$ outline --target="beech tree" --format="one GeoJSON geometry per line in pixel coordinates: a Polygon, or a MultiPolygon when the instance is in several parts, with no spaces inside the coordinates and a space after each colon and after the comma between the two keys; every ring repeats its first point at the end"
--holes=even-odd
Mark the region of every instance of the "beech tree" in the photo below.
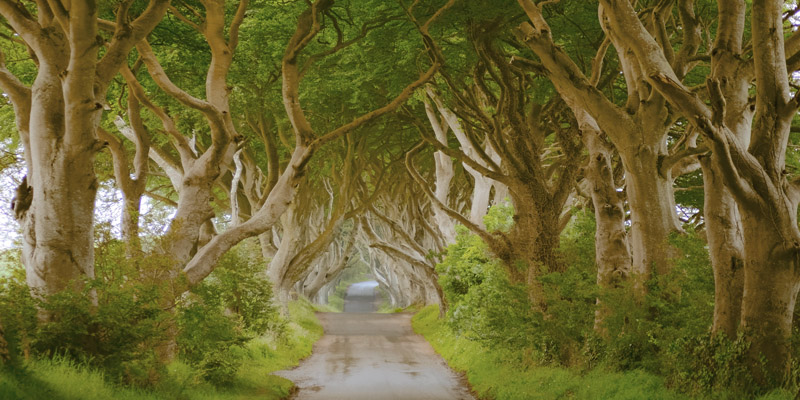
{"type": "MultiPolygon", "coordinates": [[[[798,190],[797,181],[787,179],[785,167],[787,144],[792,120],[800,105],[789,86],[789,59],[800,50],[800,36],[796,33],[784,40],[783,1],[758,0],[753,2],[751,11],[752,59],[741,57],[747,4],[743,1],[719,2],[719,33],[711,50],[712,71],[707,81],[709,105],[684,86],[658,43],[640,22],[633,7],[625,1],[601,1],[602,11],[607,15],[611,28],[617,32],[631,49],[647,81],[660,92],[701,132],[711,148],[710,162],[736,201],[741,218],[744,247],[744,276],[740,328],[750,342],[753,371],[762,382],[779,381],[788,367],[792,318],[800,285],[800,277],[797,254],[800,249],[800,231],[797,224],[798,190]],[[751,104],[746,96],[752,81],[756,99],[751,104]],[[760,371],[759,358],[766,357],[767,371],[760,371]],[[744,111],[750,107],[754,114],[744,111]]],[[[692,12],[694,1],[681,2],[682,12],[692,12]]]]}
{"type": "MultiPolygon", "coordinates": [[[[92,276],[92,216],[96,185],[93,169],[93,156],[103,145],[96,137],[101,134],[112,150],[118,182],[126,200],[125,234],[133,248],[140,248],[136,239],[136,217],[149,166],[145,158],[148,154],[170,180],[177,195],[175,218],[171,221],[164,251],[176,262],[172,275],[180,291],[207,277],[223,253],[247,237],[268,233],[294,199],[313,155],[323,146],[396,109],[441,66],[433,62],[383,106],[323,129],[328,133],[317,134],[300,103],[300,82],[312,64],[351,45],[386,20],[366,22],[354,38],[347,39],[331,10],[335,2],[323,0],[310,4],[298,19],[295,30],[284,50],[279,69],[283,110],[289,122],[290,153],[288,164],[279,165],[274,145],[268,147],[269,168],[265,174],[254,168],[252,156],[242,150],[242,139],[231,111],[228,77],[249,2],[243,0],[228,14],[223,1],[203,1],[199,10],[185,4],[179,8],[156,0],[131,23],[130,1],[117,6],[115,22],[98,20],[96,5],[81,3],[65,10],[41,3],[35,17],[19,3],[3,2],[0,11],[29,48],[40,69],[32,88],[28,88],[2,64],[2,90],[13,100],[29,170],[27,184],[23,184],[15,206],[26,231],[26,263],[31,287],[49,295],[62,289],[68,281],[81,276],[92,276]],[[191,29],[208,45],[210,57],[202,96],[175,83],[146,37],[168,10],[178,21],[191,29]],[[109,81],[121,71],[128,90],[127,121],[117,121],[120,137],[99,126],[109,81]],[[205,130],[210,134],[202,143],[181,130],[176,111],[159,103],[163,96],[202,117],[205,130]],[[218,185],[227,186],[233,223],[225,232],[217,233],[212,221],[216,214],[210,202],[218,185]],[[155,116],[172,147],[150,146],[148,128],[141,123],[144,114],[155,116]],[[323,29],[333,30],[336,43],[316,54],[307,55],[303,52],[323,29]],[[137,145],[133,178],[130,174],[128,156],[123,150],[123,137],[137,145]],[[114,34],[100,59],[95,35],[101,28],[114,34]],[[130,69],[125,65],[132,48],[136,47],[137,64],[130,69]],[[157,87],[159,94],[142,84],[147,75],[157,87]],[[251,196],[242,204],[238,198],[251,196]]],[[[425,36],[431,24],[454,3],[450,1],[418,21],[413,6],[406,10],[425,36]]],[[[312,255],[326,247],[337,224],[326,230],[324,240],[315,241],[312,255]]],[[[308,270],[293,271],[299,280],[308,270]]],[[[263,124],[263,118],[249,121],[263,124]]],[[[300,263],[306,267],[313,258],[300,263]]],[[[272,135],[264,135],[266,143],[272,135]]]]}
{"type": "Polygon", "coordinates": [[[37,66],[36,78],[30,87],[11,73],[5,64],[0,65],[0,89],[8,95],[14,105],[17,129],[23,144],[27,174],[13,207],[24,232],[23,261],[26,267],[29,287],[35,292],[44,295],[56,293],[83,276],[93,277],[94,259],[93,249],[94,205],[97,183],[94,170],[95,155],[103,146],[97,135],[97,128],[106,105],[106,92],[112,80],[126,61],[129,51],[157,25],[167,11],[168,0],[153,0],[138,16],[131,13],[132,0],[119,2],[114,9],[115,22],[98,20],[99,6],[96,2],[37,2],[33,11],[24,2],[0,1],[0,13],[29,51],[37,66]],[[107,30],[108,36],[99,36],[107,30]]]}
{"type": "MultiPolygon", "coordinates": [[[[412,300],[432,304],[439,304],[442,316],[447,307],[435,267],[449,244],[443,240],[442,228],[435,217],[434,205],[430,201],[420,190],[399,162],[392,162],[384,167],[392,178],[384,181],[371,195],[359,217],[359,240],[371,250],[369,264],[379,282],[387,288],[402,281],[406,281],[413,286],[408,288],[412,293],[396,293],[391,296],[395,301],[412,300]],[[386,257],[376,258],[378,253],[386,257]]],[[[403,289],[394,288],[389,291],[401,292],[403,289]]]]}
{"type": "MultiPolygon", "coordinates": [[[[341,168],[331,167],[331,178],[325,178],[321,181],[323,188],[315,190],[324,196],[314,195],[310,182],[305,184],[299,188],[305,191],[289,207],[281,219],[281,237],[275,240],[277,251],[268,264],[268,274],[275,287],[276,295],[282,303],[287,304],[291,288],[307,279],[315,270],[324,277],[327,273],[317,268],[328,270],[329,264],[315,266],[316,261],[327,253],[334,255],[331,274],[344,267],[353,243],[351,239],[344,240],[348,249],[335,249],[327,251],[343,231],[345,223],[352,220],[364,209],[364,205],[357,204],[358,197],[355,193],[361,187],[360,176],[363,171],[363,155],[349,139],[341,168]],[[340,266],[339,260],[344,260],[340,266]]],[[[317,292],[326,281],[309,283],[309,291],[317,292]]],[[[305,293],[306,289],[302,285],[297,293],[305,293]]]]}
{"type": "Polygon", "coordinates": [[[367,238],[369,247],[379,250],[392,259],[391,264],[384,262],[387,266],[393,267],[393,274],[414,285],[421,295],[421,299],[426,303],[440,304],[440,315],[444,315],[447,309],[446,302],[435,270],[436,258],[429,255],[437,249],[435,235],[439,232],[432,228],[426,220],[431,215],[420,209],[415,201],[399,202],[389,200],[381,202],[380,207],[371,207],[368,214],[361,217],[360,228],[367,238]]]}
{"type": "MultiPolygon", "coordinates": [[[[745,46],[748,5],[745,1],[718,2],[717,27],[704,55],[697,52],[703,47],[701,25],[694,1],[665,2],[637,11],[628,1],[602,1],[598,13],[601,24],[617,51],[629,89],[628,106],[633,97],[645,110],[665,101],[692,124],[682,142],[687,146],[681,152],[667,153],[663,135],[653,142],[660,148],[659,171],[639,170],[640,176],[669,176],[679,155],[700,155],[705,191],[705,224],[714,270],[716,291],[713,330],[732,337],[742,330],[750,342],[753,372],[762,382],[777,381],[787,366],[792,316],[799,286],[792,246],[797,242],[797,204],[793,180],[788,179],[785,167],[785,156],[791,122],[797,112],[789,84],[789,75],[796,67],[794,59],[800,48],[800,41],[796,32],[784,38],[786,22],[780,1],[754,1],[751,10],[752,48],[745,46]],[[710,73],[705,83],[698,88],[689,87],[685,77],[703,60],[710,60],[710,73]],[[667,32],[665,19],[675,9],[681,29],[671,37],[667,32]],[[762,354],[767,360],[767,379],[756,361],[762,354]]],[[[629,119],[633,109],[627,115],[614,107],[554,42],[540,5],[520,0],[520,4],[532,22],[520,25],[521,35],[547,68],[551,80],[562,95],[591,114],[616,145],[624,164],[641,163],[648,158],[631,159],[626,148],[635,142],[630,135],[622,136],[616,133],[636,124],[629,119]]],[[[637,219],[644,215],[637,208],[636,188],[630,186],[638,171],[626,168],[626,182],[633,223],[634,265],[639,268],[637,219]]],[[[652,114],[648,121],[666,121],[663,127],[671,126],[676,118],[662,114],[652,114]]],[[[651,240],[659,235],[652,232],[646,235],[651,240]]]]}
{"type": "MultiPolygon", "coordinates": [[[[327,283],[336,280],[345,269],[350,266],[352,260],[357,260],[352,256],[355,251],[356,237],[355,227],[351,226],[347,232],[342,232],[329,244],[328,249],[318,256],[309,269],[305,279],[298,281],[298,292],[304,295],[310,299],[319,300],[319,294],[327,283]]],[[[320,303],[328,303],[326,299],[320,303]]]]}
{"type": "MultiPolygon", "coordinates": [[[[669,233],[682,231],[675,209],[671,162],[664,163],[665,159],[673,160],[667,146],[667,134],[676,117],[668,111],[665,98],[658,92],[653,90],[642,77],[642,72],[631,53],[631,49],[617,33],[601,23],[610,40],[601,47],[595,62],[601,63],[608,45],[613,43],[625,80],[627,95],[624,107],[617,105],[596,87],[597,81],[592,82],[568,55],[554,43],[550,28],[539,6],[528,0],[519,0],[520,6],[525,10],[533,25],[527,22],[520,25],[520,36],[540,60],[548,77],[562,97],[575,104],[591,116],[613,143],[621,158],[625,171],[626,196],[631,213],[631,230],[630,237],[633,258],[632,271],[645,281],[654,272],[661,274],[668,272],[670,255],[667,240],[669,233]]],[[[683,76],[697,50],[696,42],[686,40],[674,57],[683,76]]],[[[666,11],[662,7],[652,12],[656,23],[663,23],[666,11]]]]}
{"type": "MultiPolygon", "coordinates": [[[[314,3],[299,17],[296,31],[288,43],[281,62],[282,85],[282,95],[285,112],[291,124],[294,137],[294,148],[288,165],[280,175],[261,208],[255,212],[250,219],[217,235],[207,244],[199,249],[183,269],[190,285],[198,282],[210,273],[220,256],[239,241],[266,231],[273,226],[295,196],[297,184],[304,174],[307,163],[320,146],[339,138],[366,123],[390,112],[398,107],[412,94],[414,90],[424,84],[439,69],[439,64],[435,62],[414,81],[409,84],[387,104],[352,120],[321,135],[316,134],[300,103],[299,89],[303,68],[300,58],[301,53],[321,30],[321,15],[333,5],[333,1],[322,0],[314,3]]],[[[421,25],[421,32],[425,35],[430,26],[454,1],[450,1],[439,9],[421,25]]],[[[308,62],[314,62],[315,58],[311,57],[308,62]]]]}
{"type": "Polygon", "coordinates": [[[495,196],[508,193],[515,210],[514,224],[509,232],[488,232],[476,218],[469,219],[437,198],[412,163],[419,148],[412,150],[406,158],[409,170],[434,203],[450,217],[480,235],[496,256],[503,261],[513,282],[529,285],[531,301],[543,306],[540,286],[536,280],[541,271],[557,271],[563,268],[557,255],[559,236],[570,217],[566,205],[573,190],[581,157],[576,125],[564,119],[564,104],[555,99],[543,105],[532,101],[532,84],[529,71],[516,64],[509,64],[487,24],[472,26],[474,45],[480,61],[472,72],[473,84],[465,88],[446,73],[441,73],[455,104],[449,108],[433,90],[428,91],[443,118],[458,139],[459,147],[453,148],[424,129],[419,129],[426,142],[469,167],[473,174],[480,174],[472,200],[488,195],[491,185],[495,185],[495,196]],[[481,178],[495,183],[481,187],[481,178]],[[516,267],[521,261],[526,267],[522,269],[516,267]]]}

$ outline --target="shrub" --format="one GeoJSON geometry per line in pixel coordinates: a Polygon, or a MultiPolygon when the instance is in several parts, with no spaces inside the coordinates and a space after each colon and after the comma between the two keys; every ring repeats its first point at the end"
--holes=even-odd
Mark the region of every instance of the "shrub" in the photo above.
{"type": "MultiPolygon", "coordinates": [[[[524,287],[511,285],[504,270],[479,237],[459,226],[456,243],[451,245],[444,260],[437,267],[441,284],[450,305],[446,319],[447,326],[458,338],[471,340],[521,365],[559,365],[586,368],[602,367],[619,371],[643,371],[664,377],[668,384],[694,395],[727,393],[732,397],[757,395],[759,390],[746,367],[747,345],[743,338],[711,337],[710,330],[713,313],[714,280],[707,249],[701,237],[690,229],[685,235],[674,235],[666,245],[671,246],[675,254],[669,274],[652,277],[646,284],[645,294],[635,289],[633,281],[623,282],[620,287],[601,289],[597,287],[594,240],[595,222],[592,213],[578,212],[561,236],[560,254],[567,269],[538,277],[545,294],[546,310],[542,313],[531,309],[524,287]],[[605,319],[603,336],[594,332],[594,314],[598,297],[605,304],[613,305],[613,310],[605,319]]],[[[487,228],[504,230],[510,227],[510,212],[508,206],[492,209],[486,219],[487,228]]],[[[800,368],[796,357],[795,366],[786,380],[785,390],[795,393],[800,385],[800,368]]],[[[800,322],[796,317],[792,352],[797,356],[800,339],[800,322]]]]}
{"type": "Polygon", "coordinates": [[[5,273],[0,276],[0,323],[3,329],[4,338],[7,343],[8,361],[9,366],[19,366],[24,354],[28,354],[30,350],[30,340],[36,329],[36,308],[25,281],[25,271],[19,262],[19,251],[7,251],[0,254],[0,263],[3,267],[5,273]]]}
{"type": "Polygon", "coordinates": [[[24,281],[24,270],[19,263],[18,253],[6,253],[4,261],[12,265],[0,279],[0,316],[14,365],[18,365],[22,356],[62,357],[82,365],[101,370],[106,378],[117,383],[140,386],[151,386],[158,382],[165,372],[164,361],[172,342],[177,342],[179,354],[198,369],[206,380],[217,385],[230,384],[241,362],[234,349],[256,336],[269,332],[276,340],[283,337],[285,324],[271,301],[271,287],[247,249],[238,248],[225,256],[209,279],[176,302],[174,280],[169,278],[174,263],[167,257],[155,254],[130,257],[123,243],[108,235],[102,235],[96,249],[96,278],[70,286],[78,289],[66,290],[44,298],[32,297],[24,281]],[[37,320],[37,310],[48,316],[46,321],[37,320]]]}
{"type": "Polygon", "coordinates": [[[228,379],[234,376],[241,363],[237,358],[232,350],[232,346],[241,346],[252,338],[245,333],[241,324],[237,323],[237,319],[224,315],[222,307],[217,304],[209,304],[196,296],[188,296],[181,305],[178,321],[179,333],[177,340],[181,358],[190,364],[200,368],[203,377],[210,382],[219,385],[227,385],[233,383],[228,379]],[[227,358],[228,362],[223,361],[227,358]]]}
{"type": "Polygon", "coordinates": [[[125,255],[124,246],[120,241],[111,240],[102,244],[97,250],[96,279],[82,283],[80,290],[66,290],[48,297],[35,300],[38,308],[51,316],[46,322],[40,322],[30,345],[37,354],[50,357],[60,355],[103,370],[107,378],[120,383],[144,386],[156,384],[165,369],[155,351],[169,338],[165,334],[172,323],[172,315],[165,311],[163,306],[169,292],[163,280],[149,278],[159,276],[156,271],[164,268],[164,260],[153,257],[130,258],[125,255]]]}
{"type": "Polygon", "coordinates": [[[200,284],[191,291],[200,296],[206,304],[222,307],[232,315],[239,318],[243,329],[252,335],[260,335],[268,332],[280,335],[285,332],[285,320],[281,318],[277,308],[273,302],[272,286],[265,274],[265,265],[254,255],[259,254],[257,249],[249,248],[250,242],[244,242],[228,252],[222,257],[214,271],[200,284]]]}
{"type": "Polygon", "coordinates": [[[286,334],[286,323],[272,302],[272,291],[270,283],[262,273],[263,268],[248,254],[246,248],[239,246],[228,252],[221,260],[211,275],[181,300],[178,321],[179,333],[177,341],[181,357],[190,364],[199,368],[204,379],[217,386],[231,385],[243,360],[235,350],[255,337],[269,332],[279,340],[286,334]]]}

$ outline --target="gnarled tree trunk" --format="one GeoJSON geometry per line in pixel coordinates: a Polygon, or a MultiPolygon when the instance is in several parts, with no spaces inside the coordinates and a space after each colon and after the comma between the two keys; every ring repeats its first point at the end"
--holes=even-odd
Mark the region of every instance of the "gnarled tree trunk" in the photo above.
{"type": "MultiPolygon", "coordinates": [[[[741,216],[744,247],[744,283],[741,314],[741,328],[750,344],[751,372],[761,384],[774,385],[784,378],[789,366],[789,340],[794,309],[800,285],[800,233],[797,223],[798,202],[800,198],[800,182],[787,180],[785,170],[785,158],[791,123],[800,105],[799,97],[791,98],[787,65],[787,51],[797,54],[800,49],[800,33],[794,32],[789,40],[784,41],[783,0],[757,0],[753,2],[751,17],[753,49],[752,64],[740,64],[737,68],[713,69],[716,73],[707,82],[711,108],[684,86],[656,42],[642,25],[630,3],[620,0],[601,0],[612,25],[630,44],[650,84],[662,93],[709,140],[714,156],[712,160],[720,172],[727,188],[736,199],[741,216]],[[749,145],[741,138],[746,137],[745,119],[726,119],[728,113],[741,113],[742,98],[740,90],[726,90],[725,85],[749,85],[747,73],[751,65],[755,83],[755,109],[749,145]],[[762,370],[761,357],[766,361],[766,370],[762,370]],[[728,99],[734,106],[733,110],[728,108],[728,99]]],[[[717,33],[725,37],[716,42],[722,52],[735,59],[736,42],[742,38],[727,38],[728,33],[743,35],[741,27],[745,20],[746,5],[744,1],[721,2],[720,25],[741,28],[717,33]]],[[[693,9],[693,1],[681,2],[682,7],[693,9]]]]}
{"type": "Polygon", "coordinates": [[[118,19],[126,21],[125,26],[110,24],[114,34],[103,55],[99,58],[97,4],[90,2],[73,2],[67,12],[62,8],[51,9],[47,2],[38,2],[36,13],[31,13],[23,3],[0,2],[0,14],[35,56],[38,66],[37,75],[30,89],[13,76],[4,65],[0,66],[0,87],[14,103],[17,123],[24,147],[28,173],[21,191],[25,193],[13,206],[24,233],[23,256],[29,286],[36,295],[47,295],[59,292],[69,285],[94,274],[93,227],[94,202],[97,186],[93,163],[96,152],[102,148],[96,133],[105,102],[106,89],[133,46],[153,29],[166,12],[167,1],[153,0],[138,18],[132,19],[128,14],[130,4],[121,4],[116,11],[118,19]]]}

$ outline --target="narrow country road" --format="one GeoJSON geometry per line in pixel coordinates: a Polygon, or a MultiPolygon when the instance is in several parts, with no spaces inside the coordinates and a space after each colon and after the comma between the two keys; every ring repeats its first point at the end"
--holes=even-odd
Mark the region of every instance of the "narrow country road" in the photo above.
{"type": "Polygon", "coordinates": [[[375,308],[375,289],[378,283],[370,281],[354,284],[347,291],[344,313],[318,313],[326,334],[315,344],[313,354],[295,369],[276,373],[295,382],[299,389],[295,399],[356,400],[399,399],[473,399],[460,377],[451,370],[424,339],[412,331],[410,324],[411,314],[381,314],[371,313],[375,308]]]}

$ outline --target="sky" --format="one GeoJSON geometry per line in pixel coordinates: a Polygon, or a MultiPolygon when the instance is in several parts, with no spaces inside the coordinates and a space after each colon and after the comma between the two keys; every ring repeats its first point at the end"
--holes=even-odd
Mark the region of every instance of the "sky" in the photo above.
{"type": "MultiPolygon", "coordinates": [[[[25,174],[25,168],[21,161],[6,168],[0,168],[0,251],[20,247],[21,241],[20,226],[14,219],[11,204],[15,191],[25,174]]],[[[113,181],[100,184],[95,204],[95,222],[109,227],[113,237],[121,238],[122,193],[113,186],[113,181]]],[[[163,222],[171,220],[171,211],[155,208],[155,202],[144,196],[142,203],[142,231],[157,234],[163,233],[165,227],[163,222]]],[[[0,141],[0,152],[8,156],[9,142],[0,141]]],[[[20,159],[21,155],[15,155],[20,159]]]]}

